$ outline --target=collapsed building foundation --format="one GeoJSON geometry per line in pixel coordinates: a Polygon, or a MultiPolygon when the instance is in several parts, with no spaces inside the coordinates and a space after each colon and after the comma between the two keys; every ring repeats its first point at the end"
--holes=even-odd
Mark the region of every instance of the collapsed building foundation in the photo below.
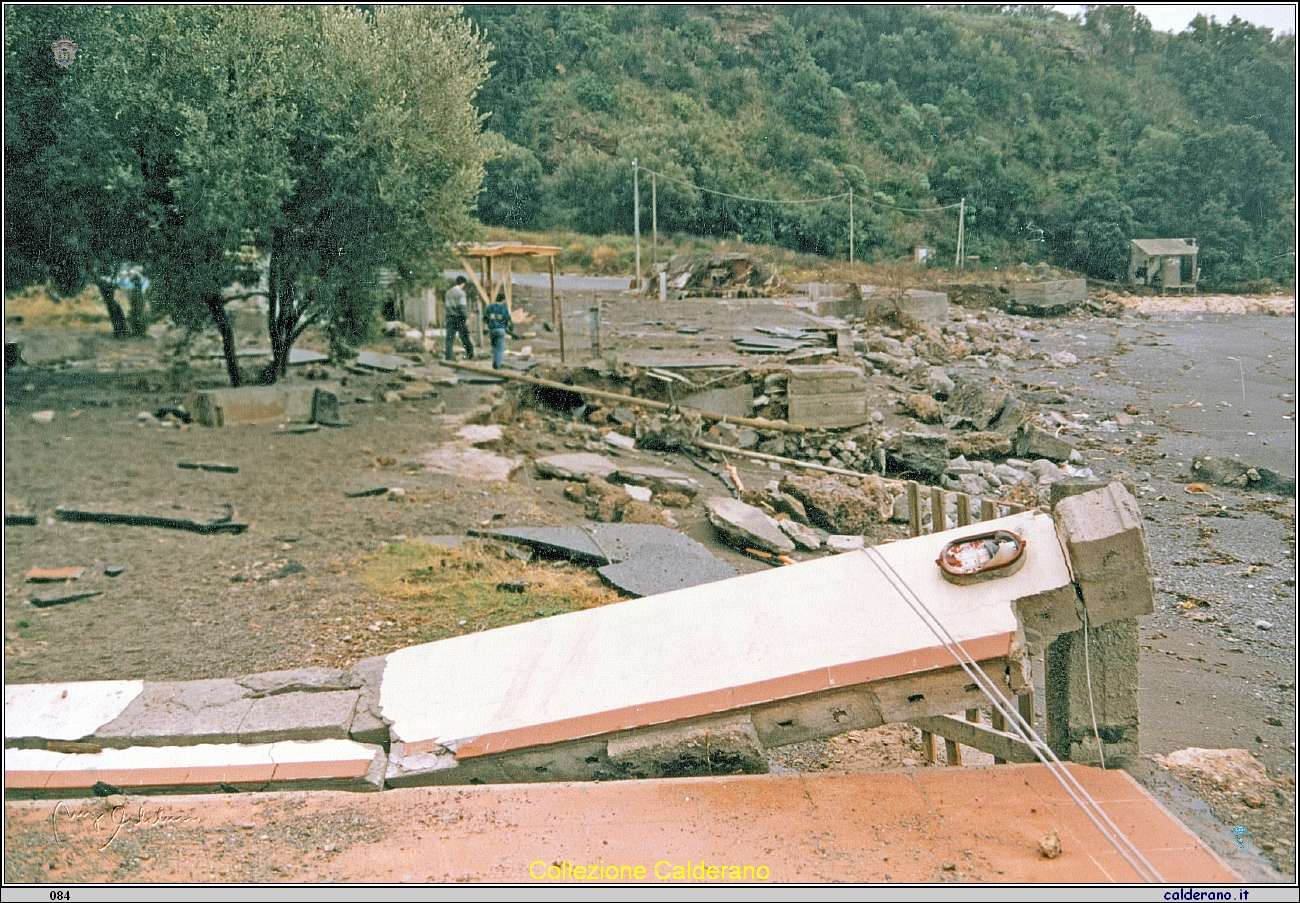
{"type": "Polygon", "coordinates": [[[766,771],[766,749],[892,722],[907,722],[1010,761],[1031,761],[1037,753],[1014,733],[946,717],[985,705],[989,700],[953,655],[951,643],[959,643],[990,684],[1009,700],[1034,694],[1031,658],[1045,654],[1048,743],[1061,757],[1088,762],[1135,754],[1138,747],[1136,618],[1153,611],[1152,573],[1136,503],[1119,483],[1061,500],[1053,515],[1034,511],[819,560],[409,648],[361,662],[348,671],[313,669],[192,682],[107,681],[6,687],[6,788],[10,796],[86,796],[99,785],[165,792],[311,787],[365,789],[432,784],[597,780],[766,771]],[[946,582],[935,562],[946,543],[994,530],[1012,531],[1024,541],[1024,565],[1009,575],[965,586],[946,582]],[[947,645],[915,607],[918,599],[949,636],[947,645]]]}

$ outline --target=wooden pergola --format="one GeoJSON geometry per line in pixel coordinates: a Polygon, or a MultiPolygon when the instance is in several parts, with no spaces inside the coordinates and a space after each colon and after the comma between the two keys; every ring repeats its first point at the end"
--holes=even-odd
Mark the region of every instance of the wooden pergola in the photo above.
{"type": "Polygon", "coordinates": [[[479,294],[479,343],[483,344],[483,311],[503,288],[507,307],[513,314],[512,260],[517,257],[547,257],[550,277],[550,293],[552,320],[559,332],[563,360],[563,332],[562,319],[557,309],[557,297],[555,291],[555,257],[562,249],[556,246],[534,245],[506,242],[472,245],[463,252],[460,260],[479,294]],[[494,262],[501,258],[505,264],[494,276],[494,262]],[[476,274],[475,267],[469,260],[477,260],[480,272],[476,274]]]}

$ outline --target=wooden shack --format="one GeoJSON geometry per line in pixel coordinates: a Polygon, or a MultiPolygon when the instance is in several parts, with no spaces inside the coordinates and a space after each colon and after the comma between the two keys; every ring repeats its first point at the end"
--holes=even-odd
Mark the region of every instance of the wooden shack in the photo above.
{"type": "Polygon", "coordinates": [[[1198,250],[1194,239],[1132,239],[1131,244],[1131,257],[1129,269],[1129,283],[1159,287],[1162,292],[1168,289],[1182,290],[1185,286],[1194,290],[1199,276],[1199,269],[1196,262],[1198,250]],[[1184,260],[1189,261],[1189,266],[1184,266],[1184,260]]]}

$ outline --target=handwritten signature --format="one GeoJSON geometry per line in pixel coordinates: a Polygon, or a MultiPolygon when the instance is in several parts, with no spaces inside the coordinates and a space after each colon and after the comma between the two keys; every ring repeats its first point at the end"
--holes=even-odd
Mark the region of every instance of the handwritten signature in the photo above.
{"type": "Polygon", "coordinates": [[[201,816],[168,814],[161,806],[151,810],[146,802],[130,808],[124,805],[113,805],[98,809],[88,808],[74,808],[65,801],[59,801],[52,814],[55,844],[61,846],[58,824],[60,816],[75,822],[91,822],[96,833],[108,833],[108,838],[99,849],[104,850],[125,831],[147,830],[175,825],[201,823],[201,816]]]}

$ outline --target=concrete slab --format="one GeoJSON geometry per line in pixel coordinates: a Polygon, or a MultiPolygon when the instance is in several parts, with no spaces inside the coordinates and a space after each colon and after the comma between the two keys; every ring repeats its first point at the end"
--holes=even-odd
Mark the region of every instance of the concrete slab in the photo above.
{"type": "MultiPolygon", "coordinates": [[[[283,826],[286,803],[300,825],[325,826],[361,819],[365,827],[400,842],[348,844],[321,859],[306,857],[296,879],[312,885],[327,882],[444,882],[536,884],[615,882],[646,885],[844,883],[1067,884],[1138,880],[1100,836],[1078,824],[1077,808],[1038,764],[861,775],[767,775],[388,790],[383,796],[328,793],[183,797],[140,801],[206,833],[175,832],[164,856],[140,860],[135,847],[115,844],[104,854],[67,861],[77,849],[97,850],[105,841],[89,818],[67,818],[69,803],[18,801],[5,806],[11,834],[30,844],[48,838],[36,854],[42,862],[55,856],[54,824],[63,845],[62,867],[86,883],[112,883],[129,862],[133,880],[144,883],[210,883],[213,866],[212,836],[249,839],[225,857],[226,881],[250,883],[265,875],[267,859],[256,839],[283,826]],[[1038,838],[1055,828],[1062,839],[1063,855],[1049,861],[1038,852],[1038,838]]],[[[1070,765],[1070,770],[1172,885],[1240,884],[1241,878],[1124,773],[1070,765]]]]}
{"type": "Polygon", "coordinates": [[[357,690],[340,690],[329,692],[303,692],[257,698],[239,726],[239,743],[253,743],[292,740],[348,739],[353,716],[358,700],[357,690]]]}
{"type": "Polygon", "coordinates": [[[695,393],[677,400],[681,406],[733,417],[748,417],[752,413],[754,397],[753,386],[747,384],[732,388],[712,389],[695,393]]]}
{"type": "Polygon", "coordinates": [[[253,696],[269,696],[295,692],[307,693],[360,688],[360,680],[348,671],[324,668],[303,668],[280,671],[258,673],[237,678],[236,682],[253,696]]]}
{"type": "Polygon", "coordinates": [[[719,496],[707,499],[708,519],[729,544],[744,548],[753,548],[761,551],[783,553],[794,551],[794,544],[782,531],[775,521],[760,509],[729,497],[719,496]]]}
{"type": "Polygon", "coordinates": [[[181,682],[145,682],[143,690],[120,715],[94,732],[94,741],[113,747],[189,745],[238,742],[240,727],[254,704],[250,692],[231,679],[213,679],[181,682]]]}
{"type": "Polygon", "coordinates": [[[361,351],[355,361],[355,365],[369,369],[378,370],[384,372],[394,372],[402,368],[414,366],[414,362],[407,358],[395,355],[384,354],[370,351],[361,351]]]}
{"type": "Polygon", "coordinates": [[[195,420],[203,426],[218,427],[234,424],[252,424],[277,421],[310,422],[313,414],[313,402],[316,386],[271,385],[221,389],[203,390],[191,394],[189,406],[195,420]]]}
{"type": "Polygon", "coordinates": [[[698,493],[700,487],[698,481],[681,473],[669,469],[646,466],[619,464],[614,472],[607,476],[609,483],[649,487],[654,493],[677,492],[693,497],[698,493]]]}
{"type": "Polygon", "coordinates": [[[5,749],[5,796],[86,796],[98,781],[126,789],[195,790],[216,789],[220,784],[251,785],[258,791],[281,783],[301,788],[331,786],[352,789],[380,789],[380,785],[366,778],[386,758],[383,749],[346,740],[328,740],[313,742],[287,742],[249,745],[223,744],[105,749],[95,754],[66,754],[45,750],[5,749]]]}
{"type": "Polygon", "coordinates": [[[613,460],[604,456],[585,452],[552,455],[536,459],[535,465],[539,475],[557,479],[585,481],[592,476],[606,477],[613,473],[618,467],[613,460]]]}
{"type": "Polygon", "coordinates": [[[738,573],[734,567],[706,553],[707,557],[683,550],[681,546],[650,543],[638,548],[635,557],[599,568],[597,573],[610,585],[633,597],[649,596],[735,577],[738,573]]]}
{"type": "Polygon", "coordinates": [[[8,684],[5,688],[4,728],[6,745],[26,745],[23,741],[36,739],[74,741],[89,737],[99,728],[117,718],[144,690],[144,681],[92,681],[61,684],[8,684]]]}
{"type": "MultiPolygon", "coordinates": [[[[622,603],[413,647],[389,654],[380,695],[381,715],[392,722],[393,739],[411,753],[455,752],[458,760],[710,715],[902,676],[954,668],[954,661],[880,573],[866,552],[857,552],[622,603]]],[[[1005,659],[1022,668],[1012,649],[1018,626],[1012,602],[1069,586],[1069,575],[1050,517],[1029,512],[991,522],[1027,537],[1027,564],[1017,573],[992,582],[960,587],[944,582],[933,562],[945,542],[989,527],[949,531],[891,544],[878,550],[978,660],[1005,659]]],[[[944,677],[960,690],[967,679],[944,677]]]]}
{"type": "Polygon", "coordinates": [[[498,539],[529,547],[544,556],[563,558],[584,564],[599,566],[609,563],[609,559],[588,533],[580,528],[518,527],[510,527],[491,530],[468,530],[471,536],[498,539]]]}

